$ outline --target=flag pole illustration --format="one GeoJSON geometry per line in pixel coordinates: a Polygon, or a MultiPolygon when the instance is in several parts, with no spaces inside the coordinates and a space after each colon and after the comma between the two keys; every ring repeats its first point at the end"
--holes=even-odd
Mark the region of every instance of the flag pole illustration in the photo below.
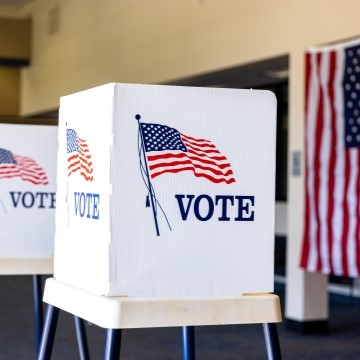
{"type": "Polygon", "coordinates": [[[158,228],[156,206],[158,205],[165,217],[171,230],[165,213],[156,198],[150,179],[153,179],[163,174],[175,174],[185,171],[190,171],[196,178],[202,178],[215,184],[224,183],[228,185],[236,182],[231,166],[226,156],[222,154],[214,144],[209,140],[202,138],[193,137],[185,134],[170,126],[154,123],[146,123],[140,122],[141,116],[136,114],[135,118],[138,120],[139,130],[139,156],[142,175],[146,175],[145,183],[148,188],[153,209],[157,233],[159,235],[158,228]],[[142,162],[142,156],[144,159],[144,165],[142,162]]]}
{"type": "MultiPolygon", "coordinates": [[[[147,161],[145,153],[146,153],[144,142],[143,134],[141,130],[141,123],[140,121],[141,117],[138,113],[135,117],[138,122],[139,130],[139,134],[141,142],[141,148],[145,164],[144,169],[147,181],[147,187],[149,191],[151,205],[153,212],[154,219],[157,236],[160,236],[159,228],[157,218],[157,214],[155,206],[155,196],[153,188],[150,179],[147,161]]],[[[150,205],[148,202],[148,197],[147,199],[146,205],[147,207],[150,205]]],[[[141,154],[140,156],[140,164],[141,162],[141,154]]]]}

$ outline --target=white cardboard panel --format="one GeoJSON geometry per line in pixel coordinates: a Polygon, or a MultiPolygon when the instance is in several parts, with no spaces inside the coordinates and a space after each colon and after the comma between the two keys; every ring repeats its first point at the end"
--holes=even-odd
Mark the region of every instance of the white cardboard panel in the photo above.
{"type": "Polygon", "coordinates": [[[229,296],[247,292],[273,291],[274,207],[276,112],[276,100],[272,93],[265,91],[125,84],[109,84],[61,98],[60,110],[55,260],[55,277],[59,280],[100,294],[134,296],[229,296]],[[74,135],[77,142],[84,141],[89,157],[88,173],[81,175],[81,169],[70,173],[67,149],[67,133],[74,135]],[[218,152],[219,160],[211,158],[214,154],[206,155],[204,148],[196,154],[191,153],[191,147],[200,147],[209,142],[218,152]],[[155,196],[149,196],[150,207],[145,207],[149,190],[155,196]],[[167,171],[155,177],[157,169],[161,168],[167,171]],[[175,161],[185,161],[178,165],[168,165],[175,161]],[[212,161],[213,172],[206,169],[212,161]],[[153,176],[148,184],[147,171],[153,176]],[[134,117],[141,114],[140,124],[134,117]],[[156,155],[167,159],[154,160],[156,155]]]}
{"type": "MultiPolygon", "coordinates": [[[[0,124],[0,208],[1,218],[0,235],[0,262],[21,263],[21,273],[35,271],[33,264],[39,261],[52,261],[54,249],[56,190],[56,175],[57,143],[57,126],[28,125],[0,124]],[[29,265],[27,269],[26,261],[29,265]]],[[[10,267],[6,266],[0,266],[8,275],[10,267]]]]}

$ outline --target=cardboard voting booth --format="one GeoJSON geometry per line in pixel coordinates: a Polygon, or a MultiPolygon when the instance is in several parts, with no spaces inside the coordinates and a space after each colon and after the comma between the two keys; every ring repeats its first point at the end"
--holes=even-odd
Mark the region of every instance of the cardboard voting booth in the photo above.
{"type": "Polygon", "coordinates": [[[276,98],[271,92],[266,91],[127,84],[112,83],[62,97],[60,105],[54,278],[60,281],[100,295],[138,297],[233,296],[248,292],[273,292],[275,178],[276,98]]]}
{"type": "Polygon", "coordinates": [[[41,273],[46,263],[51,263],[51,269],[54,250],[56,191],[56,176],[57,140],[57,127],[42,125],[26,125],[0,124],[0,254],[0,274],[23,273],[41,273]],[[40,262],[47,258],[48,262],[40,262]]]}

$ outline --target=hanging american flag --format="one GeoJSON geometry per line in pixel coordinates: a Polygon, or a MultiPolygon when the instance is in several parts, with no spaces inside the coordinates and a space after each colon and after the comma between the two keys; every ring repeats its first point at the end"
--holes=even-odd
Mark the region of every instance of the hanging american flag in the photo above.
{"type": "Polygon", "coordinates": [[[43,168],[39,166],[35,160],[29,157],[25,156],[18,155],[6,149],[0,148],[0,178],[9,178],[20,177],[22,180],[30,182],[36,185],[47,185],[48,181],[47,176],[43,168]]]}
{"type": "Polygon", "coordinates": [[[68,176],[78,171],[82,177],[83,176],[86,181],[93,181],[93,171],[91,157],[86,140],[79,138],[76,131],[72,129],[67,129],[67,144],[68,166],[68,176]]]}
{"type": "Polygon", "coordinates": [[[304,235],[301,262],[301,266],[309,271],[318,271],[342,276],[357,277],[360,272],[360,155],[359,150],[360,140],[360,41],[337,45],[331,47],[311,49],[306,53],[305,130],[306,143],[305,208],[304,235]]]}
{"type": "Polygon", "coordinates": [[[196,177],[203,177],[214,183],[219,183],[224,182],[228,184],[235,182],[232,169],[230,164],[226,157],[219,152],[215,145],[208,140],[195,138],[185,135],[173,128],[164,125],[141,123],[140,127],[144,144],[145,151],[147,154],[148,165],[151,178],[154,178],[165,173],[177,173],[183,171],[192,171],[196,177]]]}

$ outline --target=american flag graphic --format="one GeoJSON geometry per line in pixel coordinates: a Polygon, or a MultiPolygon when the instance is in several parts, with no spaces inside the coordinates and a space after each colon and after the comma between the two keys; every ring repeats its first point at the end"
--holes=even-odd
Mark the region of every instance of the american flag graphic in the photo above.
{"type": "Polygon", "coordinates": [[[39,166],[35,160],[30,157],[18,155],[6,149],[0,148],[0,178],[9,178],[20,177],[23,181],[27,181],[32,183],[36,185],[48,185],[48,179],[46,174],[43,168],[39,166]]]}
{"type": "Polygon", "coordinates": [[[68,176],[78,171],[83,178],[87,181],[93,181],[93,171],[91,157],[86,140],[79,138],[76,131],[72,129],[67,129],[67,145],[68,167],[68,176]]]}
{"type": "Polygon", "coordinates": [[[309,271],[318,271],[343,276],[358,277],[360,272],[360,155],[359,151],[360,141],[360,41],[356,43],[339,44],[331,47],[313,49],[306,52],[306,71],[305,134],[306,138],[305,157],[306,166],[305,183],[305,213],[303,247],[301,258],[301,266],[309,271]]]}
{"type": "Polygon", "coordinates": [[[205,139],[194,138],[181,133],[175,129],[164,125],[147,123],[141,123],[140,126],[150,174],[151,178],[154,178],[165,173],[177,173],[183,171],[192,171],[196,177],[202,177],[214,183],[219,183],[224,182],[228,184],[236,182],[229,162],[225,156],[221,154],[214,144],[210,141],[205,139]]]}

